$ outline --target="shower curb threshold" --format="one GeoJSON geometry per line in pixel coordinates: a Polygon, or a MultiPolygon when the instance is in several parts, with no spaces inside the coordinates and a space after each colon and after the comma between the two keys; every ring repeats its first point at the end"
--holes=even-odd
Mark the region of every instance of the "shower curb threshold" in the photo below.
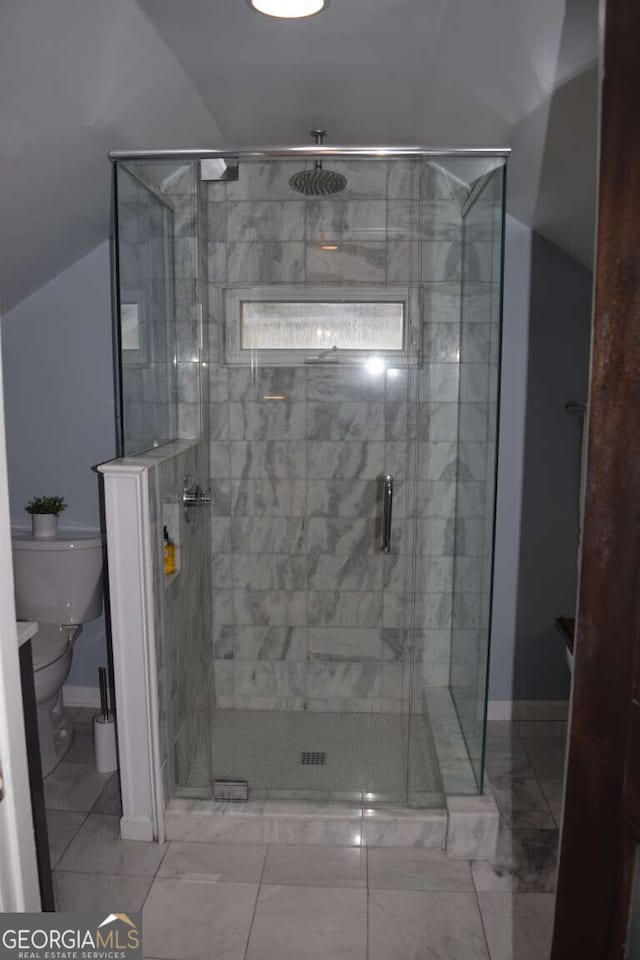
{"type": "Polygon", "coordinates": [[[308,801],[250,801],[246,803],[217,803],[209,800],[173,799],[165,810],[165,839],[173,841],[234,842],[273,844],[328,844],[333,845],[419,847],[444,850],[451,858],[488,859],[495,854],[499,817],[493,796],[486,794],[482,796],[446,797],[446,808],[415,809],[396,805],[364,807],[357,804],[319,803],[308,801]]]}

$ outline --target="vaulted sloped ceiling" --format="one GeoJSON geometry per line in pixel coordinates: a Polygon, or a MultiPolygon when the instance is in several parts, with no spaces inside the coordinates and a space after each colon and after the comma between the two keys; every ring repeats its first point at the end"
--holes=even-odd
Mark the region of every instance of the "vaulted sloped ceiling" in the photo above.
{"type": "Polygon", "coordinates": [[[107,155],[110,148],[134,148],[142,144],[168,145],[193,142],[215,143],[222,139],[211,114],[174,56],[133,0],[0,0],[0,308],[4,311],[36,289],[108,237],[110,217],[110,166],[107,155]]]}
{"type": "Polygon", "coordinates": [[[593,240],[597,107],[597,0],[332,0],[324,14],[306,21],[282,22],[259,16],[242,0],[89,0],[0,0],[0,29],[2,234],[0,238],[0,306],[15,303],[107,236],[109,186],[108,149],[304,142],[312,126],[327,126],[332,142],[513,146],[508,199],[510,211],[582,262],[590,264],[593,240]]]}

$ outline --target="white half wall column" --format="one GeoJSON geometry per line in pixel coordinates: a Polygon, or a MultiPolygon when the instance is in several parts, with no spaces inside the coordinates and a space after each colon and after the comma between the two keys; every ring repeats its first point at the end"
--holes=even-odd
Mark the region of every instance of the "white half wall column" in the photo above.
{"type": "Polygon", "coordinates": [[[154,555],[150,522],[149,483],[150,475],[147,466],[119,460],[98,467],[104,478],[108,565],[116,703],[116,712],[123,812],[120,831],[123,838],[144,841],[164,841],[164,808],[159,745],[159,718],[154,613],[153,574],[154,555]]]}

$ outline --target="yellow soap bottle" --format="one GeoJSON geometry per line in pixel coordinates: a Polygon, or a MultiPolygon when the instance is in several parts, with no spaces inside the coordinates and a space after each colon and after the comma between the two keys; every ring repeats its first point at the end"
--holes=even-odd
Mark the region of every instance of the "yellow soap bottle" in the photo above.
{"type": "Polygon", "coordinates": [[[164,574],[169,575],[175,572],[175,543],[170,539],[167,527],[164,525],[163,534],[164,574]]]}

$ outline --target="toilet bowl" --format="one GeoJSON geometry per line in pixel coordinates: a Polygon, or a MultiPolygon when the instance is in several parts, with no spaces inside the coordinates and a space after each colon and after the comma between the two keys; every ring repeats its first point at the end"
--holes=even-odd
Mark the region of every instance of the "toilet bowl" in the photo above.
{"type": "Polygon", "coordinates": [[[37,633],[32,641],[32,651],[42,771],[45,777],[63,759],[73,743],[73,729],[70,719],[64,715],[62,699],[62,688],[70,672],[74,642],[82,630],[81,626],[64,626],[40,623],[37,633]]]}
{"type": "Polygon", "coordinates": [[[32,640],[33,667],[42,771],[46,777],[63,758],[70,748],[73,740],[73,728],[70,720],[63,712],[62,689],[71,669],[74,644],[81,632],[81,624],[99,616],[102,608],[102,539],[98,534],[75,533],[60,533],[56,539],[38,540],[27,534],[13,536],[13,558],[16,604],[16,613],[19,619],[38,622],[38,632],[32,640]]]}

